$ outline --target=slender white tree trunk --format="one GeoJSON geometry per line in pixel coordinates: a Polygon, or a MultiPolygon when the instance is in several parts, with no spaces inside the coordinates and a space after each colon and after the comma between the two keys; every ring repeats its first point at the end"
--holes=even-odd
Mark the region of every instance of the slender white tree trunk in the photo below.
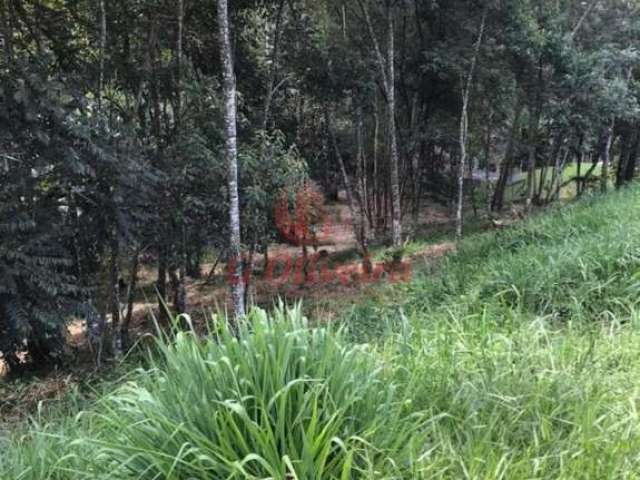
{"type": "Polygon", "coordinates": [[[468,112],[468,97],[465,92],[463,102],[462,113],[460,121],[460,132],[459,136],[460,152],[460,158],[458,168],[457,182],[458,184],[457,200],[456,215],[456,236],[459,240],[462,236],[463,230],[463,216],[464,194],[464,176],[467,152],[466,151],[466,147],[468,128],[468,112]]]}
{"type": "Polygon", "coordinates": [[[104,87],[105,69],[106,46],[107,40],[107,28],[106,9],[105,0],[99,0],[100,18],[100,49],[99,72],[99,81],[97,99],[99,113],[102,113],[102,95],[104,87]]]}
{"type": "Polygon", "coordinates": [[[244,287],[242,271],[240,215],[238,187],[237,142],[237,123],[236,84],[230,38],[227,0],[217,0],[220,51],[223,70],[223,83],[225,112],[224,116],[225,130],[225,150],[227,169],[229,197],[230,231],[229,254],[229,263],[231,267],[230,280],[234,311],[236,319],[245,315],[244,298],[244,287]]]}
{"type": "Polygon", "coordinates": [[[388,97],[389,123],[391,150],[390,166],[391,172],[392,218],[392,227],[393,243],[394,247],[398,247],[402,245],[402,221],[401,198],[399,178],[399,155],[397,141],[397,134],[395,114],[396,109],[395,90],[395,58],[393,10],[389,5],[387,14],[388,18],[388,67],[389,71],[388,76],[387,95],[388,97]]]}
{"type": "Polygon", "coordinates": [[[390,147],[390,179],[392,210],[392,225],[393,245],[399,247],[402,243],[402,223],[401,198],[399,176],[399,155],[397,141],[397,132],[395,114],[396,105],[395,94],[395,47],[394,28],[393,7],[391,3],[387,3],[387,13],[388,47],[386,63],[374,30],[368,10],[363,0],[358,1],[365,18],[369,35],[372,41],[383,86],[387,98],[390,147]]]}
{"type": "MultiPolygon", "coordinates": [[[[105,65],[107,42],[107,21],[105,0],[99,0],[99,36],[100,40],[99,49],[99,77],[96,97],[98,113],[98,127],[102,127],[103,102],[102,97],[104,89],[105,77],[105,65]]],[[[100,366],[103,348],[109,336],[108,326],[105,320],[108,308],[99,313],[97,317],[97,327],[96,364],[100,366]]],[[[115,313],[116,309],[112,307],[112,320],[111,329],[113,334],[112,339],[112,346],[113,352],[117,358],[121,349],[117,337],[119,318],[115,313]]],[[[114,284],[113,277],[111,281],[107,281],[108,287],[105,293],[106,297],[104,301],[107,306],[114,301],[112,297],[117,297],[117,277],[114,284]]],[[[112,237],[111,242],[115,241],[117,244],[117,233],[114,228],[111,233],[112,237]]],[[[117,264],[117,258],[111,261],[117,264]]]]}
{"type": "Polygon", "coordinates": [[[467,153],[468,121],[468,108],[473,77],[483,38],[486,21],[486,10],[483,15],[477,41],[474,48],[473,58],[466,82],[463,88],[462,101],[462,110],[460,122],[460,159],[458,173],[458,194],[456,214],[456,238],[461,239],[463,231],[463,215],[464,193],[464,178],[467,153]]]}
{"type": "MultiPolygon", "coordinates": [[[[184,0],[177,0],[176,4],[177,10],[176,12],[178,25],[176,43],[176,106],[175,117],[176,129],[179,135],[181,135],[182,105],[182,68],[184,23],[184,0]]],[[[183,222],[182,227],[182,256],[178,272],[178,285],[175,294],[175,308],[178,314],[186,313],[187,294],[186,290],[187,254],[186,226],[183,222]]],[[[184,173],[186,177],[186,168],[184,173]]]]}

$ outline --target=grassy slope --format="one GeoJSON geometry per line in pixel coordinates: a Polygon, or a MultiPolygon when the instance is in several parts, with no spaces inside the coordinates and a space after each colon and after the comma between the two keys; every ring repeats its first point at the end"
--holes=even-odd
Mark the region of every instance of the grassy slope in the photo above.
{"type": "Polygon", "coordinates": [[[356,342],[369,341],[368,360],[359,359],[347,340],[337,335],[336,342],[345,344],[344,361],[353,362],[354,368],[339,368],[343,358],[331,347],[327,357],[313,338],[301,337],[295,355],[286,342],[248,339],[244,351],[236,352],[246,383],[207,378],[217,371],[198,366],[229,357],[233,342],[197,347],[189,342],[162,355],[168,366],[162,375],[137,374],[131,384],[101,401],[96,414],[54,420],[49,426],[32,426],[25,441],[7,438],[0,461],[0,478],[42,479],[111,478],[152,478],[145,468],[167,478],[228,478],[221,474],[203,473],[202,458],[222,450],[230,462],[246,457],[232,448],[247,441],[268,466],[251,465],[256,476],[294,470],[302,478],[367,478],[534,478],[565,479],[640,478],[640,427],[637,409],[640,401],[640,217],[640,188],[582,202],[537,218],[512,230],[476,235],[464,241],[458,253],[444,262],[437,273],[421,271],[410,284],[392,287],[345,313],[344,320],[356,342]],[[266,407],[260,420],[278,425],[272,438],[246,426],[222,440],[210,440],[222,427],[201,422],[209,415],[226,419],[224,409],[197,395],[176,410],[180,392],[188,392],[191,372],[193,384],[234,395],[260,397],[265,385],[286,385],[280,392],[294,405],[285,412],[309,411],[309,419],[294,415],[286,420],[266,407]],[[323,426],[343,419],[331,435],[341,439],[345,448],[313,457],[301,445],[301,438],[314,439],[319,446],[331,441],[315,433],[315,407],[306,400],[321,393],[303,388],[305,377],[322,381],[323,426]],[[186,458],[180,442],[170,442],[172,426],[177,424],[198,461],[186,458]],[[113,469],[132,457],[135,446],[146,449],[146,456],[136,458],[128,472],[113,469]],[[272,368],[258,368],[265,352],[274,352],[272,368]],[[140,435],[132,420],[148,422],[148,433],[140,435]],[[316,358],[321,368],[298,366],[307,358],[316,358]],[[138,412],[137,403],[151,402],[147,413],[138,412]],[[300,423],[301,430],[282,426],[281,421],[300,423]],[[362,381],[362,394],[350,373],[352,369],[362,381]],[[331,401],[348,398],[349,410],[331,401]],[[370,399],[379,397],[383,408],[372,408],[370,399]],[[420,428],[410,429],[406,421],[413,418],[420,428]],[[147,441],[153,433],[168,442],[147,441]],[[243,358],[252,358],[257,364],[244,365],[243,358]],[[279,460],[284,447],[291,458],[279,460]]]}
{"type": "MultiPolygon", "coordinates": [[[[517,201],[526,198],[527,190],[527,172],[522,172],[516,177],[515,182],[507,187],[506,192],[506,201],[517,201]]],[[[560,196],[565,199],[570,199],[575,198],[576,192],[575,182],[570,182],[573,179],[578,175],[577,163],[572,163],[564,167],[562,174],[562,183],[569,182],[563,189],[560,196]]],[[[591,173],[590,177],[593,181],[597,181],[601,178],[602,172],[602,165],[597,165],[591,173]]],[[[546,173],[545,180],[545,190],[551,188],[553,177],[552,169],[548,168],[546,173]]],[[[582,163],[580,173],[583,176],[587,174],[593,166],[593,163],[582,163]]],[[[539,168],[534,174],[536,189],[538,188],[543,169],[539,168]]]]}
{"type": "Polygon", "coordinates": [[[447,420],[433,424],[433,442],[428,469],[435,478],[640,478],[638,414],[640,366],[640,217],[640,191],[636,189],[584,202],[540,217],[514,230],[473,236],[464,242],[459,253],[444,264],[440,275],[419,275],[411,284],[390,293],[385,303],[380,300],[353,309],[350,322],[360,326],[358,337],[367,334],[381,338],[396,337],[396,343],[411,352],[405,360],[415,398],[422,399],[415,408],[428,410],[432,416],[445,415],[447,420]]]}

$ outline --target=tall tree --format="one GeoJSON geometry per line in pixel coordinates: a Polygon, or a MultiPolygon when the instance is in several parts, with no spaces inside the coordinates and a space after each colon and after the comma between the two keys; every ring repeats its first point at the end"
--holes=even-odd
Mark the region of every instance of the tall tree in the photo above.
{"type": "Polygon", "coordinates": [[[230,227],[229,246],[229,263],[231,267],[230,283],[235,317],[239,318],[245,315],[243,269],[241,255],[241,235],[240,212],[238,185],[237,113],[236,96],[236,83],[231,43],[227,0],[217,0],[220,51],[223,73],[225,141],[225,154],[226,158],[229,204],[229,222],[230,227]]]}
{"type": "Polygon", "coordinates": [[[460,123],[460,135],[459,139],[460,147],[460,158],[458,168],[458,194],[456,216],[456,235],[459,240],[462,236],[463,230],[463,214],[464,192],[464,178],[467,155],[468,125],[468,109],[474,74],[484,33],[486,21],[487,11],[485,10],[483,14],[477,40],[474,48],[472,62],[465,82],[463,82],[462,97],[462,109],[460,123]]]}
{"type": "Polygon", "coordinates": [[[386,63],[379,44],[367,6],[363,0],[358,0],[365,19],[368,33],[373,46],[387,103],[388,117],[388,125],[390,145],[390,159],[389,164],[392,207],[392,231],[393,245],[398,248],[402,243],[402,214],[399,172],[399,155],[396,120],[395,39],[394,14],[394,2],[387,0],[386,5],[387,43],[387,56],[386,63]]]}

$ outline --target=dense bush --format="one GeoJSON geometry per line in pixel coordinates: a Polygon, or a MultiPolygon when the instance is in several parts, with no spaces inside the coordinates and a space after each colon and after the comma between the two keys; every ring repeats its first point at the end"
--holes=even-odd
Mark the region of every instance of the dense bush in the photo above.
{"type": "Polygon", "coordinates": [[[71,177],[72,161],[54,162],[62,158],[74,158],[81,163],[73,142],[78,141],[68,124],[70,105],[60,100],[64,93],[62,87],[44,74],[42,66],[16,64],[9,76],[0,63],[0,148],[2,155],[0,162],[0,352],[12,367],[18,363],[18,353],[27,353],[41,361],[60,355],[62,344],[62,325],[70,304],[78,292],[78,285],[71,264],[71,255],[65,244],[70,240],[70,230],[63,227],[63,208],[69,206],[69,199],[52,202],[56,195],[69,197],[71,179],[67,185],[55,185],[55,179],[63,175],[71,177]]]}

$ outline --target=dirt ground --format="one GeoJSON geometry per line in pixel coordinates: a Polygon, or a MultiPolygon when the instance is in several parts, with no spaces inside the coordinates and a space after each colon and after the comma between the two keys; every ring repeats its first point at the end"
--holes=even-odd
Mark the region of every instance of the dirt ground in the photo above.
{"type": "MultiPolygon", "coordinates": [[[[284,243],[271,244],[268,252],[270,265],[266,269],[264,255],[255,255],[248,290],[249,301],[253,304],[267,306],[280,298],[290,301],[322,300],[328,302],[338,298],[342,301],[356,296],[370,286],[384,282],[386,277],[381,271],[382,261],[374,262],[374,274],[366,279],[357,249],[348,206],[345,201],[327,206],[328,220],[322,227],[318,236],[317,248],[308,247],[308,260],[313,267],[305,276],[303,269],[302,247],[284,243]]],[[[195,317],[200,317],[212,311],[223,310],[230,304],[228,283],[224,264],[219,264],[214,275],[209,275],[214,263],[204,263],[201,268],[201,279],[196,280],[188,278],[186,282],[188,311],[195,317]]],[[[140,294],[134,308],[134,319],[132,327],[134,334],[140,335],[149,330],[150,313],[157,312],[157,304],[152,293],[157,273],[154,266],[144,266],[140,273],[140,294]]],[[[449,212],[441,206],[434,205],[424,209],[419,221],[422,236],[431,229],[441,229],[451,224],[449,212]]],[[[425,245],[424,249],[413,253],[405,262],[423,264],[426,260],[439,258],[453,251],[455,247],[452,242],[444,241],[433,245],[425,245]]],[[[79,347],[85,332],[80,324],[70,326],[72,343],[79,347]]],[[[399,272],[392,280],[396,279],[406,272],[399,272]]],[[[372,255],[380,248],[372,246],[372,255]]]]}

